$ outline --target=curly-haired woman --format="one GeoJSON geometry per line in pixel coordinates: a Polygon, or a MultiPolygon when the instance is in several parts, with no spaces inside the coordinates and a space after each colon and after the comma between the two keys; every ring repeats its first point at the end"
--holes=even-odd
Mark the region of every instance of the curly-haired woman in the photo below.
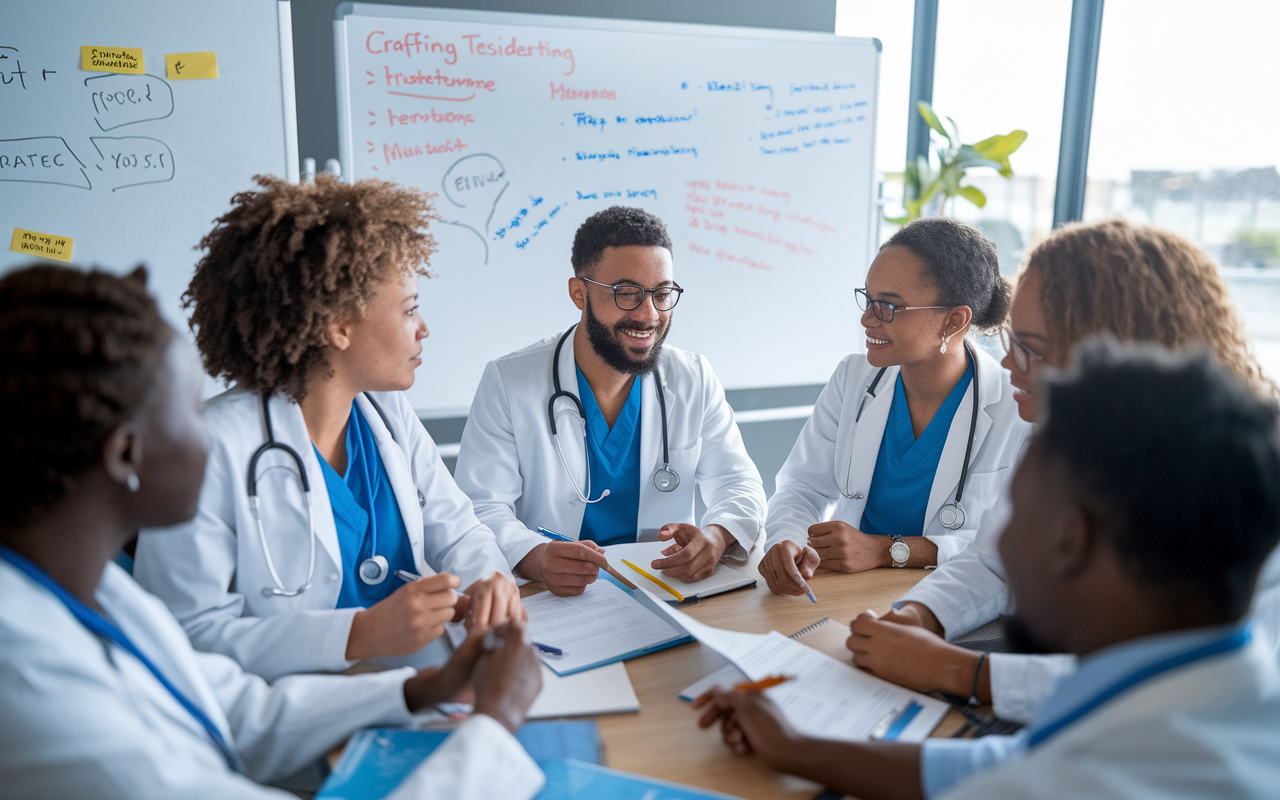
{"type": "MultiPolygon", "coordinates": [[[[1171,349],[1207,347],[1224,367],[1263,396],[1275,398],[1275,386],[1262,375],[1224,280],[1210,256],[1187,239],[1157,228],[1113,220],[1094,224],[1066,226],[1031,251],[1017,282],[1008,329],[1004,333],[1007,354],[1003,363],[1011,372],[1021,417],[1034,423],[1041,412],[1037,384],[1043,366],[1065,367],[1074,346],[1091,335],[1108,334],[1124,342],[1152,342],[1171,349]]],[[[992,620],[1007,609],[1008,597],[1004,568],[996,548],[1008,515],[994,514],[984,519],[974,542],[962,554],[927,577],[895,603],[896,610],[879,619],[865,613],[853,621],[849,647],[853,650],[855,663],[881,677],[924,691],[939,690],[992,703],[1001,718],[1029,722],[1062,675],[1075,669],[1073,656],[1033,656],[997,653],[987,656],[946,642],[992,620]]],[[[1257,626],[1280,644],[1280,552],[1270,562],[1261,579],[1257,626]]],[[[1204,558],[1215,558],[1215,548],[1231,548],[1231,543],[1206,536],[1204,558]]]]}
{"type": "Polygon", "coordinates": [[[142,531],[134,571],[140,583],[167,603],[198,648],[232,656],[248,670],[270,679],[290,673],[345,670],[361,660],[406,656],[415,666],[442,662],[447,656],[443,624],[466,616],[469,625],[495,625],[525,614],[507,565],[490,530],[478,521],[402,392],[411,386],[428,329],[417,311],[417,284],[435,244],[424,230],[433,214],[424,196],[373,179],[350,185],[326,177],[302,186],[258,177],[260,189],[239,194],[200,245],[206,250],[186,295],[196,340],[208,373],[236,386],[209,403],[206,413],[213,443],[196,517],[176,531],[142,531]]]}

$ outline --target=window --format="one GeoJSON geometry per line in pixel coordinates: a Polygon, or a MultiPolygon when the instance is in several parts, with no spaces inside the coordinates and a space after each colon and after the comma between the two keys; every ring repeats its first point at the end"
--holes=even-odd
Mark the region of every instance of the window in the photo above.
{"type": "Polygon", "coordinates": [[[1280,30],[1280,4],[1272,0],[1220,0],[1210,3],[1165,0],[1108,0],[1104,12],[1093,118],[1084,219],[1091,221],[1118,215],[1176,231],[1199,243],[1219,262],[1268,374],[1280,378],[1280,192],[1279,155],[1280,105],[1274,101],[1274,81],[1280,73],[1280,50],[1275,45],[1276,30],[1280,30]]]}
{"type": "Polygon", "coordinates": [[[948,212],[980,229],[996,244],[1003,272],[1013,275],[1028,249],[1051,233],[1065,83],[1071,9],[1071,0],[948,0],[939,7],[933,105],[939,116],[951,116],[959,126],[962,142],[971,143],[1020,128],[1028,132],[1028,139],[1011,158],[1014,176],[1006,180],[988,169],[971,170],[965,182],[979,188],[987,197],[986,207],[980,209],[960,198],[948,212]]]}

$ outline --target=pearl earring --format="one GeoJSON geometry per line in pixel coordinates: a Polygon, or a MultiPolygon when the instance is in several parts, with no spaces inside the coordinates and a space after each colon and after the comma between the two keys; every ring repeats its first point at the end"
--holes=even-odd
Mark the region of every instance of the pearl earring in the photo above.
{"type": "Polygon", "coordinates": [[[140,489],[140,480],[136,473],[131,472],[127,474],[125,481],[127,487],[131,493],[137,493],[140,489]]]}

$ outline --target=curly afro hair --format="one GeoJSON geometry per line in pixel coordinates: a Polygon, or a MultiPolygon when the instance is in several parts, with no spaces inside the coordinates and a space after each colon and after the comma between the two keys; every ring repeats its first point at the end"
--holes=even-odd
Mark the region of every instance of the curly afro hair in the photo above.
{"type": "Polygon", "coordinates": [[[0,527],[19,526],[59,503],[102,458],[102,445],[112,431],[133,417],[143,404],[173,333],[146,289],[147,271],[140,267],[126,277],[59,266],[37,265],[11,273],[0,280],[0,414],[7,422],[0,430],[0,485],[4,485],[6,501],[0,504],[0,527]]]}
{"type": "Polygon", "coordinates": [[[664,224],[661,219],[639,208],[619,206],[613,206],[591,216],[580,226],[575,235],[572,248],[571,261],[576,276],[582,276],[599,262],[606,248],[629,246],[662,247],[671,252],[673,246],[664,224]]]}
{"type": "Polygon", "coordinates": [[[1011,287],[1001,274],[995,248],[977,229],[952,218],[942,217],[926,217],[914,220],[895,233],[880,247],[881,251],[892,246],[901,246],[912,252],[923,262],[927,280],[939,290],[938,304],[952,307],[967,306],[973,311],[972,326],[982,332],[990,335],[1005,322],[1011,303],[1011,287]]]}
{"type": "Polygon", "coordinates": [[[1091,335],[1106,332],[1125,342],[1152,342],[1174,350],[1207,346],[1223,366],[1263,395],[1276,395],[1276,386],[1263,375],[1221,272],[1208,253],[1184,237],[1161,229],[1117,219],[1088,224],[1074,223],[1061,227],[1028,254],[1020,278],[1034,272],[1041,280],[1041,307],[1054,349],[1046,355],[1053,364],[1066,364],[1074,345],[1091,335]]]}
{"type": "Polygon", "coordinates": [[[192,311],[191,326],[207,372],[255,393],[283,393],[295,401],[304,399],[310,377],[327,366],[329,324],[342,315],[361,314],[381,283],[397,273],[431,276],[425,265],[435,250],[435,240],[424,230],[435,217],[427,195],[373,178],[348,184],[328,176],[318,176],[313,183],[293,184],[275,177],[256,176],[260,190],[242,192],[232,197],[232,206],[199,245],[208,252],[199,260],[183,304],[192,311]]]}

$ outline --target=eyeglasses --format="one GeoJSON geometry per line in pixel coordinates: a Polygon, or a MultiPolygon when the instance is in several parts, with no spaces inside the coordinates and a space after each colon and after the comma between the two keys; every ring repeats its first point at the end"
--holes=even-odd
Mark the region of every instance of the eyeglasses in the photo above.
{"type": "Polygon", "coordinates": [[[855,289],[856,300],[860,309],[866,311],[869,306],[875,317],[883,322],[892,323],[896,312],[929,309],[945,309],[951,307],[938,305],[913,307],[907,306],[899,306],[887,301],[872,299],[865,288],[855,289]]]}
{"type": "Polygon", "coordinates": [[[1000,328],[1000,338],[1005,351],[1010,355],[1014,363],[1022,373],[1027,374],[1030,370],[1032,360],[1041,360],[1045,358],[1020,341],[1008,326],[1000,328]]]}
{"type": "Polygon", "coordinates": [[[677,304],[683,289],[677,285],[660,286],[654,289],[646,289],[633,284],[605,284],[584,278],[578,278],[585,282],[612,290],[615,303],[618,308],[625,311],[634,310],[643,304],[646,294],[652,295],[653,304],[655,309],[663,312],[672,310],[677,304]]]}

